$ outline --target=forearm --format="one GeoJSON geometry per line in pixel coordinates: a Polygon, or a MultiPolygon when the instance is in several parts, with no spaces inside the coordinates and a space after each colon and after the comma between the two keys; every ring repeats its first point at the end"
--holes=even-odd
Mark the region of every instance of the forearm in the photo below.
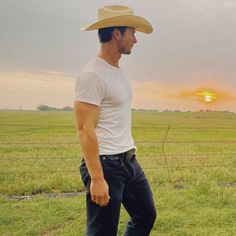
{"type": "Polygon", "coordinates": [[[91,179],[100,179],[104,178],[102,169],[99,157],[98,144],[96,134],[94,130],[93,130],[81,129],[83,130],[79,130],[79,137],[80,143],[84,157],[91,179]]]}
{"type": "Polygon", "coordinates": [[[100,160],[99,155],[98,143],[97,138],[95,131],[99,118],[100,109],[98,106],[82,102],[75,102],[75,113],[76,117],[77,129],[81,147],[89,174],[91,178],[90,188],[91,200],[95,203],[101,206],[106,206],[109,201],[109,186],[104,178],[103,171],[100,160]]]}

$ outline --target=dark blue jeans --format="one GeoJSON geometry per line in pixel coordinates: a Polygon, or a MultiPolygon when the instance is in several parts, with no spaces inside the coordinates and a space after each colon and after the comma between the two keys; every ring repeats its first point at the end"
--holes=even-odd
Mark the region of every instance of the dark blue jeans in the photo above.
{"type": "Polygon", "coordinates": [[[150,187],[142,169],[138,163],[134,155],[130,158],[117,155],[108,155],[104,156],[100,156],[101,163],[103,168],[104,175],[109,187],[110,200],[107,206],[101,207],[91,201],[91,197],[89,192],[90,186],[90,177],[84,161],[83,159],[80,168],[81,176],[87,190],[86,198],[87,212],[87,229],[86,236],[116,236],[118,227],[121,203],[125,207],[130,217],[130,219],[126,227],[125,236],[145,236],[149,235],[156,218],[156,213],[152,193],[150,187]]]}

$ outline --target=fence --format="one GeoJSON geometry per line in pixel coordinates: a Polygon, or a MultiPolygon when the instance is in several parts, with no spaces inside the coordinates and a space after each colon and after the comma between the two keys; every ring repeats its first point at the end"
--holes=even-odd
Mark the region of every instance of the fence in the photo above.
{"type": "MultiPolygon", "coordinates": [[[[137,145],[142,144],[150,144],[158,146],[161,146],[162,153],[150,155],[148,156],[155,158],[163,158],[165,165],[161,165],[153,167],[142,167],[145,169],[166,169],[168,173],[169,179],[171,181],[170,169],[177,168],[181,169],[182,168],[186,169],[197,168],[204,168],[227,167],[235,167],[234,159],[236,156],[236,150],[232,152],[216,153],[186,153],[168,154],[165,147],[169,144],[181,145],[198,144],[204,143],[205,144],[219,144],[236,145],[236,139],[224,140],[184,140],[180,140],[168,141],[167,139],[170,130],[185,132],[194,131],[202,131],[206,129],[205,127],[171,127],[170,125],[167,127],[161,126],[133,126],[133,128],[141,129],[164,130],[165,134],[162,140],[145,140],[147,141],[140,140],[136,142],[137,145]],[[190,165],[182,164],[177,166],[168,164],[168,158],[175,157],[182,158],[211,157],[223,157],[230,156],[232,160],[232,163],[222,164],[194,165],[190,165]]],[[[57,157],[47,156],[33,157],[35,156],[27,157],[23,157],[19,156],[15,157],[4,157],[4,156],[0,158],[0,175],[39,174],[46,173],[41,171],[3,171],[4,165],[1,165],[5,162],[13,161],[41,160],[45,161],[55,159],[61,160],[72,159],[78,159],[78,157],[74,156],[57,157]]],[[[78,145],[77,141],[73,142],[1,142],[0,146],[29,146],[54,145],[58,146],[63,145],[78,145]]],[[[71,125],[49,124],[20,124],[20,127],[31,127],[44,128],[42,127],[52,128],[59,127],[64,129],[71,128],[75,127],[71,125]]],[[[229,127],[217,126],[206,127],[208,131],[224,131],[228,130],[229,131],[236,130],[236,126],[229,127]]],[[[50,173],[74,173],[78,172],[78,169],[51,169],[50,173]]],[[[19,126],[19,124],[0,124],[0,127],[5,127],[7,126],[12,127],[19,126]]]]}

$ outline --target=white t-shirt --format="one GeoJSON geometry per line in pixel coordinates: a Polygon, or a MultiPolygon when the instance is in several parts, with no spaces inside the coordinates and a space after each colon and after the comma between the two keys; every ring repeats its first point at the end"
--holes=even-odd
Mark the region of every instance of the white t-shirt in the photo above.
{"type": "Polygon", "coordinates": [[[96,133],[98,141],[99,151],[99,155],[111,155],[125,152],[133,148],[136,148],[131,133],[131,110],[132,90],[129,81],[120,69],[111,65],[104,60],[98,57],[96,57],[87,64],[83,69],[75,84],[75,101],[80,101],[96,105],[101,108],[98,123],[96,129],[96,133]]]}

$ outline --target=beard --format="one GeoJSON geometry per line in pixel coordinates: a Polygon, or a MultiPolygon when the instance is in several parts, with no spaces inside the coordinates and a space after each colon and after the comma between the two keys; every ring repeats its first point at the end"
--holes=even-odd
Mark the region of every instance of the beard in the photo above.
{"type": "Polygon", "coordinates": [[[122,49],[118,51],[122,54],[126,54],[127,55],[131,54],[131,50],[129,49],[130,50],[124,49],[122,49]]]}
{"type": "Polygon", "coordinates": [[[118,50],[121,54],[125,54],[127,55],[131,54],[131,50],[133,46],[134,45],[129,45],[131,44],[125,41],[123,41],[119,44],[118,45],[118,50]]]}

